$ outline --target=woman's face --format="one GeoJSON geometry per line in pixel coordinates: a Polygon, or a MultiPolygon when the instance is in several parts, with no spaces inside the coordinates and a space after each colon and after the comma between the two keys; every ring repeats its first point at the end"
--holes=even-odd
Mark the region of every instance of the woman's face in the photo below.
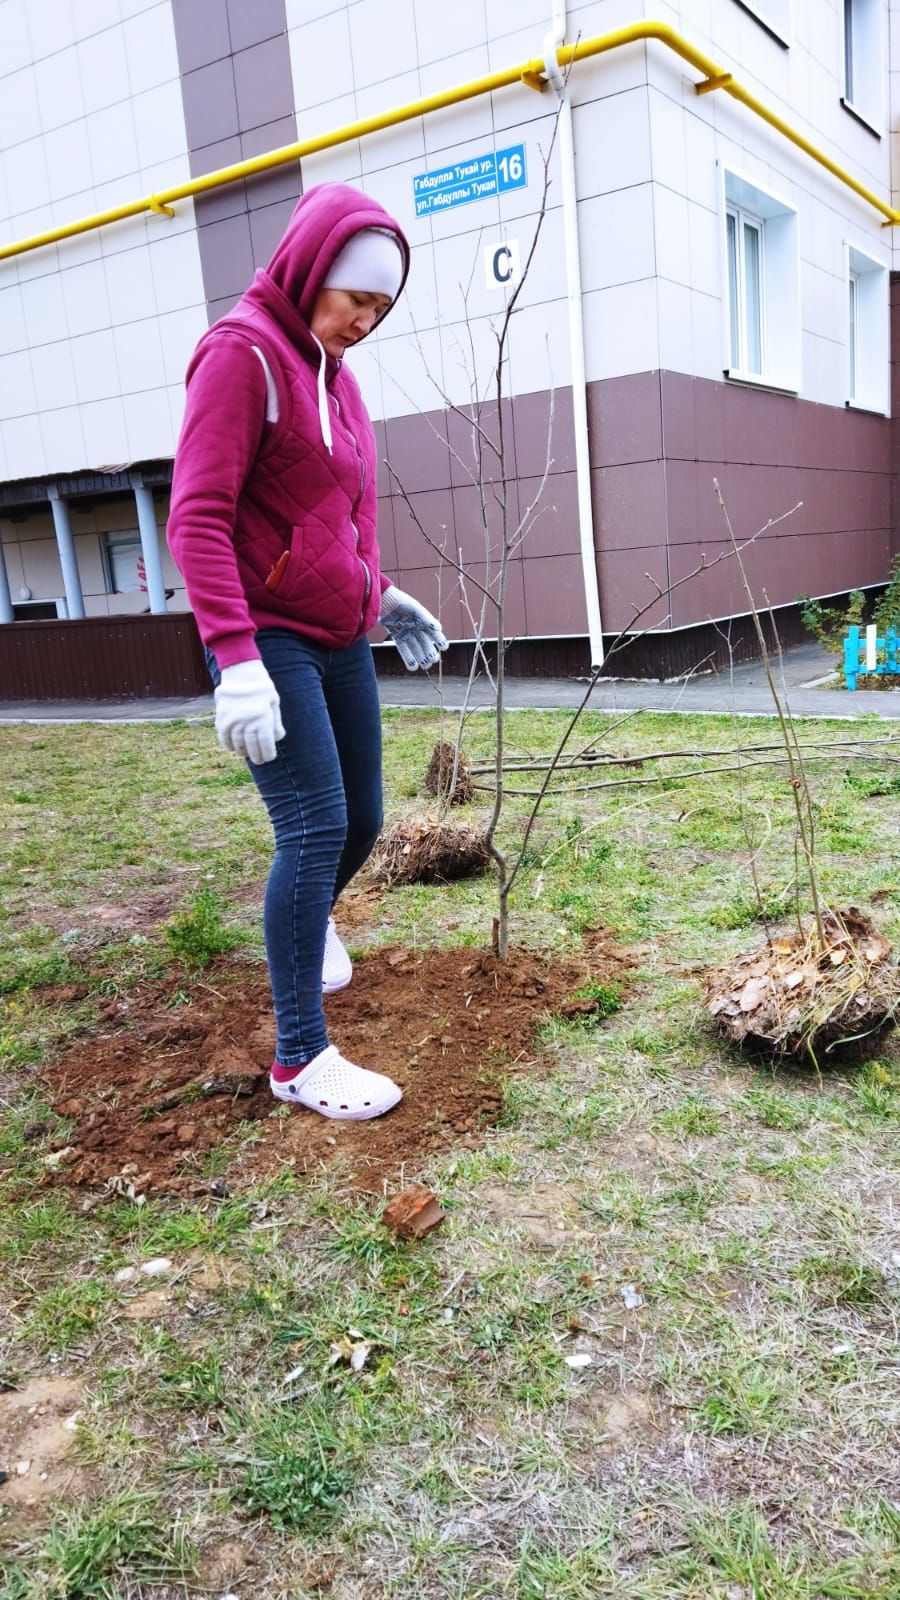
{"type": "Polygon", "coordinates": [[[316,299],[310,324],[311,330],[329,355],[340,359],[347,348],[365,338],[377,321],[391,305],[391,299],[385,294],[327,288],[320,291],[316,299]]]}

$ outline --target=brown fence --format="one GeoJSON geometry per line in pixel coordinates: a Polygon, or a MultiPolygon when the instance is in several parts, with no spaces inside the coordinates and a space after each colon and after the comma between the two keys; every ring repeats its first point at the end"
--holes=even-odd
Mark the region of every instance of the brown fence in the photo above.
{"type": "Polygon", "coordinates": [[[211,692],[211,685],[193,616],[182,613],[170,615],[17,622],[0,626],[0,701],[22,701],[143,699],[161,697],[191,697],[211,692]]]}

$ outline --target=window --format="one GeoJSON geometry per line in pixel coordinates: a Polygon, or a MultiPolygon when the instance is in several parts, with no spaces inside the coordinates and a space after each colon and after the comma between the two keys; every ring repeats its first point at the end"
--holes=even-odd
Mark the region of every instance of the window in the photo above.
{"type": "Polygon", "coordinates": [[[139,534],[135,532],[107,533],[104,543],[104,559],[107,593],[126,593],[146,591],[146,580],[143,556],[139,534]]]}
{"type": "Polygon", "coordinates": [[[725,368],[730,377],[796,390],[800,383],[800,333],[797,216],[793,207],[727,169],[724,174],[725,198],[725,237],[727,276],[727,350],[725,368]]]}
{"type": "Polygon", "coordinates": [[[847,250],[847,329],[848,371],[847,404],[861,408],[886,413],[888,409],[889,382],[888,303],[888,275],[886,266],[848,243],[847,250]]]}
{"type": "Polygon", "coordinates": [[[791,0],[738,0],[739,4],[754,17],[781,43],[787,44],[790,38],[791,16],[791,0]]]}
{"type": "Polygon", "coordinates": [[[729,206],[727,212],[730,328],[730,368],[747,374],[762,377],[764,371],[762,333],[764,309],[763,302],[764,289],[762,275],[762,222],[737,207],[729,206]]]}
{"type": "Polygon", "coordinates": [[[881,131],[882,107],[881,78],[882,74],[881,21],[881,0],[843,0],[844,90],[843,103],[877,132],[881,131]]]}

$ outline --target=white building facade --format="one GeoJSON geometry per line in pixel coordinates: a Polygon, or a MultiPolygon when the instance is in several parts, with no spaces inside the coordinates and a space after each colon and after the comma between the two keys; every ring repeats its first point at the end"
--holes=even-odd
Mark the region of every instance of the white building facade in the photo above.
{"type": "MultiPolygon", "coordinates": [[[[0,697],[10,692],[13,641],[36,619],[178,618],[185,639],[187,599],[162,537],[187,364],[195,342],[266,263],[300,193],[321,180],[349,181],[375,195],[401,222],[413,248],[409,290],[383,330],[350,356],[377,428],[383,565],[397,582],[440,610],[449,638],[465,643],[474,625],[452,567],[460,560],[477,581],[493,582],[497,533],[470,472],[471,426],[456,410],[492,393],[495,331],[541,216],[545,157],[550,181],[540,236],[511,327],[504,407],[506,499],[513,513],[531,504],[551,455],[540,514],[511,563],[505,629],[534,671],[589,665],[620,629],[655,629],[641,669],[669,670],[700,655],[714,625],[748,611],[712,482],[719,482],[739,537],[781,517],[747,551],[752,585],[774,606],[884,583],[894,551],[891,286],[898,241],[888,213],[899,202],[894,118],[900,63],[900,0],[600,0],[557,6],[538,0],[204,0],[0,0],[0,408],[0,697]],[[179,184],[529,62],[540,64],[553,41],[583,42],[615,37],[567,70],[572,140],[557,122],[558,94],[536,74],[195,196],[29,249],[17,245],[179,184]],[[703,73],[678,44],[713,62],[753,103],[703,73]],[[664,25],[654,37],[623,36],[646,21],[664,25]]],[[[94,634],[81,627],[64,648],[90,654],[94,634]]]]}

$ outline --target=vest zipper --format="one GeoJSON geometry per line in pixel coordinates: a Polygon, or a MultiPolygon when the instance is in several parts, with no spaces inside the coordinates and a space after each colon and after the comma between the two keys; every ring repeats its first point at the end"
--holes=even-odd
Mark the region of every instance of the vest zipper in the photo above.
{"type": "MultiPolygon", "coordinates": [[[[370,568],[359,552],[360,538],[359,531],[353,514],[351,513],[350,522],[354,535],[356,553],[364,574],[364,593],[358,621],[362,627],[372,587],[372,578],[370,568]]],[[[351,439],[358,458],[360,473],[360,485],[357,506],[361,501],[365,486],[365,463],[354,432],[344,423],[340,404],[336,396],[332,394],[331,398],[334,404],[338,418],[351,439]]]]}

